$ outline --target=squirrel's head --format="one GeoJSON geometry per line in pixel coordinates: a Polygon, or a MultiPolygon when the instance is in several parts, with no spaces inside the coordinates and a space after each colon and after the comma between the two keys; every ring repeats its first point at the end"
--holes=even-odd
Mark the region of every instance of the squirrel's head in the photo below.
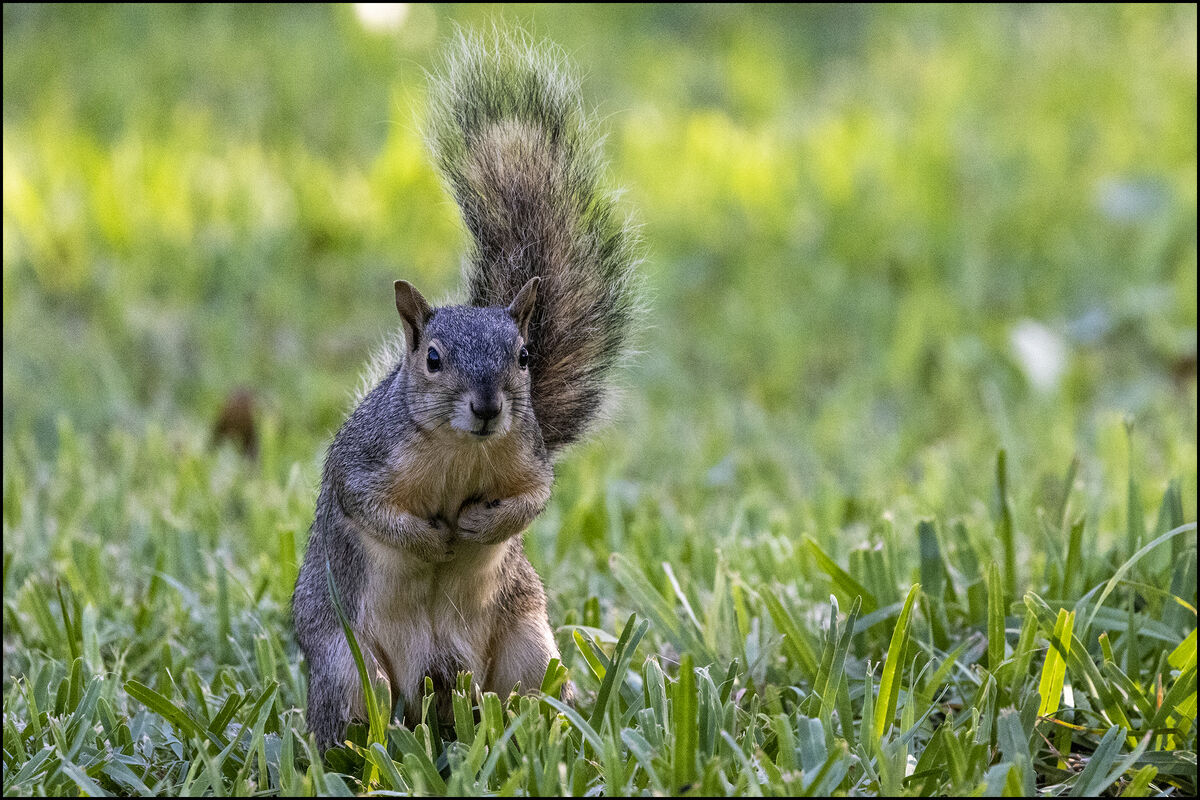
{"type": "Polygon", "coordinates": [[[526,339],[540,279],[534,276],[506,307],[449,306],[432,309],[418,290],[406,281],[395,280],[396,305],[403,322],[406,337],[405,372],[410,414],[420,429],[485,440],[507,434],[515,419],[530,415],[530,359],[526,339]]]}

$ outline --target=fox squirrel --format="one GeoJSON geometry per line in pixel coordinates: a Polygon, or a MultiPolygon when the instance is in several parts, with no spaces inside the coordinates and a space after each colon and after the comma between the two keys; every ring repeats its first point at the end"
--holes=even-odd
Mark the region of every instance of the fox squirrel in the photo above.
{"type": "Polygon", "coordinates": [[[525,555],[521,534],[547,504],[553,479],[553,462],[596,421],[608,391],[608,375],[626,353],[639,316],[639,247],[633,227],[617,209],[614,194],[602,186],[604,168],[593,118],[583,110],[578,80],[561,58],[521,37],[498,35],[493,42],[459,33],[443,71],[433,76],[426,139],[474,242],[464,273],[469,295],[467,304],[432,308],[414,285],[396,280],[395,297],[406,343],[384,378],[371,389],[339,430],[328,451],[311,534],[292,600],[296,637],[309,665],[307,723],[323,749],[338,742],[349,719],[363,716],[365,704],[351,651],[332,603],[326,576],[327,563],[364,656],[412,722],[419,716],[423,677],[432,677],[443,715],[458,670],[470,670],[486,691],[538,690],[550,659],[560,656],[548,620],[543,585],[525,555]]]}

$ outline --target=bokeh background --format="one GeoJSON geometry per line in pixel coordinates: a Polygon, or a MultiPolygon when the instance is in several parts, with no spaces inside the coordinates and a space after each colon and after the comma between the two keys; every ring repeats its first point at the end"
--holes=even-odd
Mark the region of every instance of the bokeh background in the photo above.
{"type": "Polygon", "coordinates": [[[4,13],[4,440],[53,448],[60,423],[90,434],[158,428],[183,439],[207,430],[232,388],[248,386],[260,402],[282,475],[294,459],[309,469],[342,417],[365,356],[395,321],[388,286],[401,275],[441,297],[455,290],[464,235],[419,141],[425,70],[453,27],[517,23],[560,44],[585,72],[588,100],[608,122],[612,177],[643,224],[654,310],[606,454],[629,462],[622,474],[687,493],[697,485],[678,465],[708,463],[710,487],[755,479],[776,503],[834,509],[816,497],[844,495],[849,516],[858,508],[959,491],[967,498],[990,479],[991,452],[1003,445],[1026,481],[1043,469],[1059,472],[1075,450],[1101,455],[1084,468],[1125,465],[1123,417],[1137,423],[1136,454],[1149,468],[1194,479],[1196,384],[1196,11],[1177,7],[916,8],[684,6],[407,7],[391,17],[342,7],[6,7],[4,13]]]}
{"type": "Polygon", "coordinates": [[[442,300],[455,294],[465,235],[420,141],[425,76],[454,27],[521,26],[560,45],[584,72],[586,97],[607,125],[611,178],[642,227],[651,313],[611,426],[562,465],[554,501],[527,538],[531,555],[548,583],[555,620],[578,618],[593,597],[608,621],[630,608],[608,567],[612,551],[649,566],[667,561],[702,590],[730,568],[750,585],[780,583],[800,603],[826,604],[831,582],[797,543],[806,534],[837,558],[884,543],[914,553],[916,519],[961,520],[955,545],[992,555],[996,453],[1005,449],[1023,573],[1069,572],[1046,543],[1040,511],[1063,503],[1063,473],[1078,454],[1076,508],[1087,516],[1088,551],[1102,554],[1124,542],[1128,515],[1152,515],[1170,479],[1179,479],[1186,520],[1196,518],[1196,11],[1194,6],[406,6],[386,12],[343,6],[3,6],[3,362],[5,677],[37,667],[37,627],[15,646],[8,629],[60,580],[98,610],[100,644],[126,653],[128,674],[153,673],[163,639],[195,651],[200,674],[231,656],[228,639],[287,635],[286,604],[311,515],[325,446],[344,417],[368,354],[397,325],[390,282],[402,276],[442,300]],[[240,389],[253,397],[257,458],[209,441],[223,405],[240,389]],[[147,601],[157,575],[175,582],[147,601]]]}

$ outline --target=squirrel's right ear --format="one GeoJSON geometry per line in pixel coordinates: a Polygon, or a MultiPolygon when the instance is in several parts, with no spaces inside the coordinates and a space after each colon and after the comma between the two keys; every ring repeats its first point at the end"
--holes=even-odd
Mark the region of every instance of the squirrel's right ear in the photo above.
{"type": "Polygon", "coordinates": [[[396,280],[394,283],[396,306],[404,325],[406,336],[410,350],[414,350],[418,347],[421,331],[431,315],[431,309],[428,303],[419,291],[411,284],[403,280],[396,280]]]}
{"type": "Polygon", "coordinates": [[[523,286],[507,309],[509,314],[517,324],[522,337],[527,337],[529,323],[534,307],[540,281],[540,277],[533,277],[523,286]]]}

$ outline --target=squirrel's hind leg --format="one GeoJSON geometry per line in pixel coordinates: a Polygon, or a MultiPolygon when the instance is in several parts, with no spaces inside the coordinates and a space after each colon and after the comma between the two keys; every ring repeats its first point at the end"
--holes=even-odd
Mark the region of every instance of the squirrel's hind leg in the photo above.
{"type": "MultiPolygon", "coordinates": [[[[536,693],[540,688],[551,658],[561,658],[547,615],[545,592],[540,579],[524,554],[521,538],[510,539],[509,551],[499,574],[499,588],[490,610],[494,615],[486,662],[488,666],[482,688],[505,698],[519,685],[521,693],[536,693]]],[[[563,687],[560,697],[565,700],[574,699],[570,682],[563,687]]]]}
{"type": "Polygon", "coordinates": [[[496,693],[505,698],[520,684],[522,693],[538,692],[551,659],[560,657],[546,613],[546,590],[542,589],[541,580],[526,556],[520,537],[509,540],[509,549],[498,575],[499,585],[488,612],[492,613],[492,633],[487,647],[484,691],[496,693]]]}
{"type": "Polygon", "coordinates": [[[547,667],[551,658],[561,658],[543,610],[540,619],[532,615],[518,621],[494,639],[489,668],[484,688],[488,691],[494,691],[502,698],[507,697],[519,684],[521,693],[532,693],[539,690],[547,667]]]}
{"type": "Polygon", "coordinates": [[[340,744],[348,722],[352,716],[363,717],[361,690],[353,659],[343,638],[340,649],[334,645],[328,659],[309,659],[307,724],[310,732],[316,735],[318,746],[322,752],[332,746],[340,744]]]}

